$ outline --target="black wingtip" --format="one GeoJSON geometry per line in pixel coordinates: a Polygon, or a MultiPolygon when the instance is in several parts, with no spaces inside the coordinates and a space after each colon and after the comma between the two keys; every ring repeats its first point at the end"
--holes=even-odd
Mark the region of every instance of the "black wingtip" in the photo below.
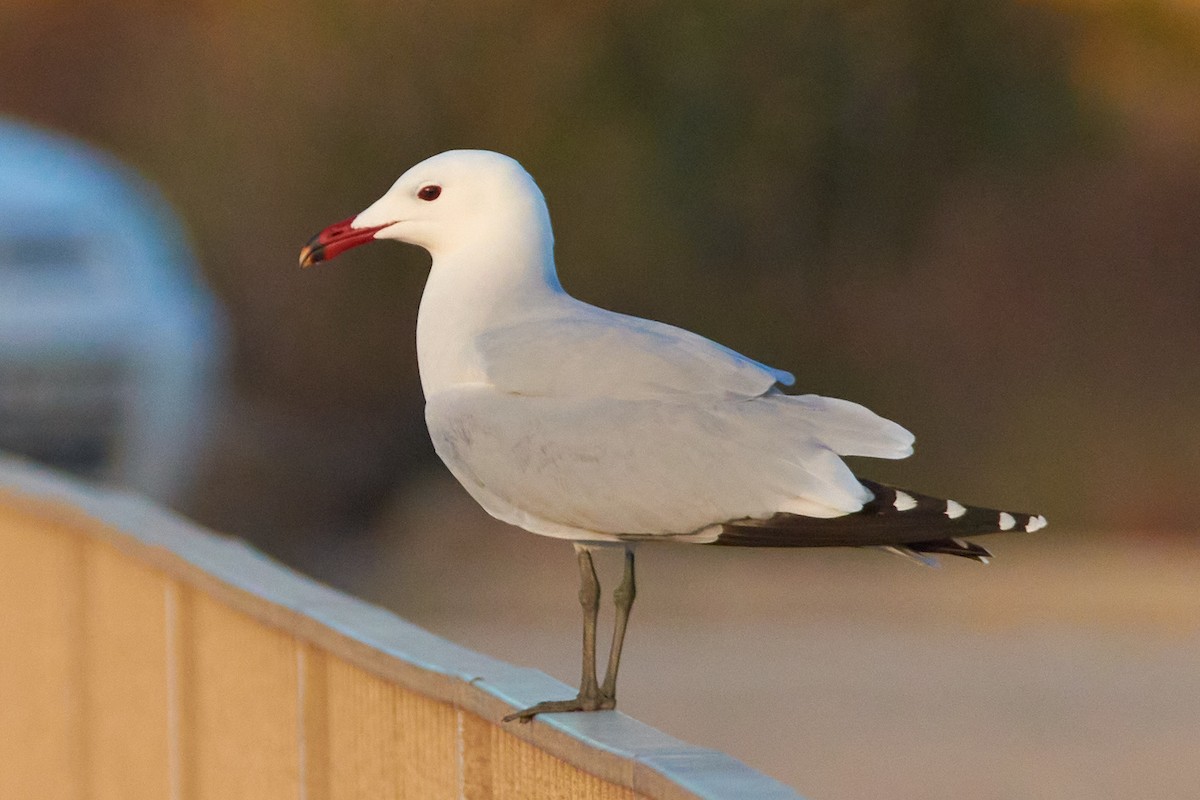
{"type": "Polygon", "coordinates": [[[875,499],[864,505],[862,510],[849,518],[865,515],[889,518],[894,516],[899,523],[905,520],[922,522],[934,532],[958,533],[976,535],[1012,531],[1035,532],[1047,526],[1047,519],[1042,515],[980,507],[967,506],[954,500],[935,497],[862,479],[862,484],[873,493],[875,499]]]}
{"type": "Polygon", "coordinates": [[[955,501],[863,480],[863,485],[875,495],[859,512],[832,518],[817,518],[781,513],[762,519],[734,520],[723,524],[714,545],[762,547],[849,546],[903,547],[915,553],[958,556],[986,563],[992,555],[983,547],[964,541],[961,537],[1004,532],[1034,532],[1047,526],[1045,516],[985,508],[969,507],[955,501]]]}

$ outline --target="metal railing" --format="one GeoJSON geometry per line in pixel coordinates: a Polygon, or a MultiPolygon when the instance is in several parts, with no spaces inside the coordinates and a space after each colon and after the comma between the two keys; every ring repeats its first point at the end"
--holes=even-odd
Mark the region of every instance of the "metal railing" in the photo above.
{"type": "Polygon", "coordinates": [[[571,690],[540,672],[506,664],[447,642],[384,611],[295,574],[236,540],[212,534],[137,497],[91,488],[11,459],[0,458],[0,798],[235,800],[372,798],[523,798],[797,798],[793,791],[721,753],[687,745],[617,712],[555,716],[526,725],[496,723],[506,712],[571,690]]]}

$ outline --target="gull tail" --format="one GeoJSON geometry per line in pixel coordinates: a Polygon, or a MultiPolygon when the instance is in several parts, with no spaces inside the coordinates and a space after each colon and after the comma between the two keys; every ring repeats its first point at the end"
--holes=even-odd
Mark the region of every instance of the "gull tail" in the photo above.
{"type": "Polygon", "coordinates": [[[817,518],[780,512],[766,519],[742,519],[723,523],[713,544],[754,547],[863,546],[879,547],[925,564],[934,564],[936,555],[956,556],[987,563],[991,556],[988,550],[960,537],[1002,532],[1034,532],[1047,526],[1046,518],[1040,515],[966,506],[953,500],[938,498],[865,480],[860,481],[875,496],[857,512],[833,518],[817,518]]]}

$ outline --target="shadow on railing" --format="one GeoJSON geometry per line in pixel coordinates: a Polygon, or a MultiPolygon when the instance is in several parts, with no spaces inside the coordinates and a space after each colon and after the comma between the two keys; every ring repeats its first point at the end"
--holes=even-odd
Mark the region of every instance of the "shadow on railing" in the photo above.
{"type": "Polygon", "coordinates": [[[0,798],[244,799],[425,798],[796,798],[790,789],[719,752],[688,746],[615,711],[547,718],[528,725],[498,725],[503,713],[570,690],[540,672],[511,666],[449,643],[386,612],[302,577],[235,540],[214,535],[137,497],[86,487],[24,463],[0,458],[0,798]]]}

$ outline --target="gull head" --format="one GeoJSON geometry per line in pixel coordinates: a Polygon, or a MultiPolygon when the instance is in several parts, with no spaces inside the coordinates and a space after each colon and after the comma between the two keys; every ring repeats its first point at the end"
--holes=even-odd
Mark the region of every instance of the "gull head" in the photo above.
{"type": "Polygon", "coordinates": [[[453,150],[428,158],[406,171],[381,198],[357,215],[330,226],[313,237],[300,252],[300,265],[306,267],[331,259],[349,249],[376,239],[391,239],[417,245],[437,256],[474,243],[497,243],[516,235],[550,238],[549,220],[543,196],[529,174],[512,158],[495,152],[479,150],[453,150]]]}

